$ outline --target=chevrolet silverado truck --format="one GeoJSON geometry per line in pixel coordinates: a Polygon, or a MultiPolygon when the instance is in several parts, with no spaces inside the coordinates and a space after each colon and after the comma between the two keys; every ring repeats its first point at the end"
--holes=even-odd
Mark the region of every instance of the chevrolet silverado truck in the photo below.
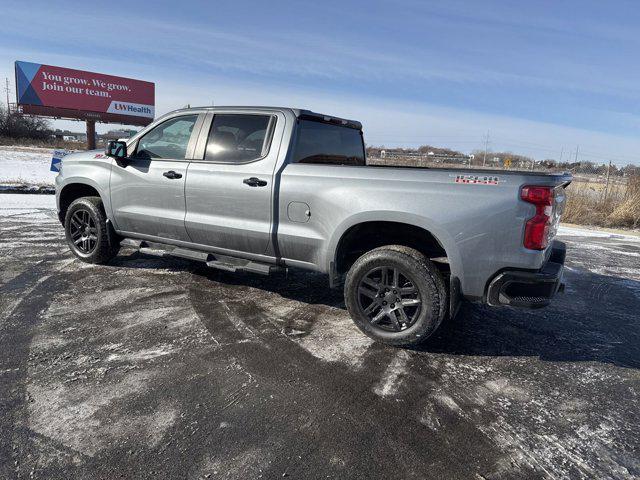
{"type": "Polygon", "coordinates": [[[106,263],[115,256],[122,245],[135,248],[143,253],[202,261],[212,268],[268,274],[294,267],[327,274],[329,287],[343,286],[346,307],[358,328],[373,339],[395,345],[414,345],[430,337],[445,318],[454,316],[462,299],[498,306],[543,307],[561,289],[565,244],[553,240],[565,202],[565,187],[571,182],[571,175],[472,169],[425,168],[367,165],[361,123],[298,109],[262,107],[209,107],[177,110],[162,117],[126,141],[111,141],[104,152],[89,151],[65,156],[56,181],[57,210],[71,251],[85,263],[106,263]]]}

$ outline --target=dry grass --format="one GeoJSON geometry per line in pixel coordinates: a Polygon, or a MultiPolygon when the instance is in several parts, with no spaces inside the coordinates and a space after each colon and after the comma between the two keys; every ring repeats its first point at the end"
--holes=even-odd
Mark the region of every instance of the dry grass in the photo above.
{"type": "Polygon", "coordinates": [[[613,227],[640,228],[640,175],[628,179],[625,184],[612,184],[605,190],[601,186],[583,182],[575,182],[567,188],[567,204],[562,219],[567,222],[586,225],[613,227]]]}
{"type": "Polygon", "coordinates": [[[75,142],[53,139],[39,140],[19,138],[5,137],[0,136],[0,145],[9,146],[25,147],[48,148],[57,148],[71,150],[86,150],[87,147],[85,142],[75,142]]]}

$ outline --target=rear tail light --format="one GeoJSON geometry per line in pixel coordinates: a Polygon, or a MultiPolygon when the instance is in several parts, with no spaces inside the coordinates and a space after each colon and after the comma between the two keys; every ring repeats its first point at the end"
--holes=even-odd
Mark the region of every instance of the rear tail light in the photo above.
{"type": "Polygon", "coordinates": [[[526,249],[542,250],[547,247],[549,239],[549,232],[551,224],[554,201],[554,191],[552,187],[538,186],[524,186],[521,191],[521,199],[536,206],[536,214],[526,222],[523,244],[526,249]]]}

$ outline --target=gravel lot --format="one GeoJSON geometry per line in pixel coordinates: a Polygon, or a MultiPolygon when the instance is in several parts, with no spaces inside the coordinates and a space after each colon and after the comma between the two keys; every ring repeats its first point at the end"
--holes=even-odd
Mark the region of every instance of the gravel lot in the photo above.
{"type": "Polygon", "coordinates": [[[111,266],[90,266],[73,259],[63,242],[63,232],[52,210],[52,196],[0,195],[0,478],[371,478],[638,478],[640,472],[640,243],[637,238],[571,229],[561,230],[569,249],[566,293],[546,310],[524,311],[465,304],[456,320],[445,324],[432,341],[417,351],[375,345],[352,325],[339,292],[328,291],[324,277],[295,270],[286,278],[222,273],[187,261],[156,259],[125,250],[111,266]]]}

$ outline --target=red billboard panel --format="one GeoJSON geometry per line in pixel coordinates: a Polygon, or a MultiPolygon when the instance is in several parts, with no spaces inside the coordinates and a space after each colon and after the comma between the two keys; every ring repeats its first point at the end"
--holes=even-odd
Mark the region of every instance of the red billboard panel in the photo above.
{"type": "Polygon", "coordinates": [[[69,118],[135,125],[147,125],[153,121],[155,110],[155,83],[127,78],[46,65],[19,61],[15,63],[17,102],[22,109],[23,113],[65,118],[69,118]]]}

